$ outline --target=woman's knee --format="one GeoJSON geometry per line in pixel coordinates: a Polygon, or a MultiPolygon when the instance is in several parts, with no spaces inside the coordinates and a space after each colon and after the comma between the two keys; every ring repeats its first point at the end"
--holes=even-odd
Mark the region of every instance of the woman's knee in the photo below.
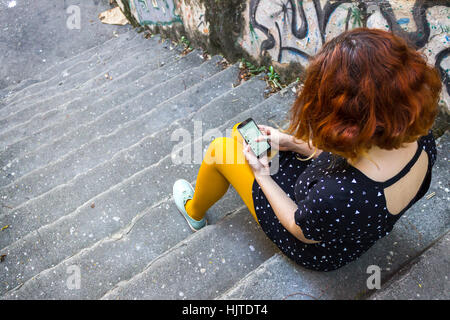
{"type": "Polygon", "coordinates": [[[245,158],[242,152],[242,145],[236,143],[235,139],[226,137],[220,137],[213,140],[210,144],[205,157],[208,159],[209,163],[224,164],[241,164],[245,163],[245,158]]]}
{"type": "Polygon", "coordinates": [[[231,134],[231,138],[232,138],[237,141],[237,142],[242,144],[243,139],[241,135],[238,131],[237,128],[240,124],[242,122],[238,122],[240,123],[237,123],[233,126],[231,134]]]}
{"type": "Polygon", "coordinates": [[[242,152],[242,137],[238,131],[237,128],[241,122],[239,122],[234,125],[232,129],[231,138],[225,137],[219,137],[214,139],[210,144],[207,150],[204,160],[210,164],[216,163],[221,164],[241,164],[245,163],[245,158],[242,152]]]}
{"type": "Polygon", "coordinates": [[[228,142],[226,141],[230,138],[224,137],[218,137],[211,141],[209,147],[214,153],[218,150],[220,150],[224,148],[228,142]]]}
{"type": "Polygon", "coordinates": [[[230,138],[223,137],[219,137],[217,138],[216,138],[210,143],[205,156],[204,161],[208,162],[210,164],[216,163],[218,158],[220,158],[223,153],[223,149],[227,148],[226,147],[227,141],[230,138]]]}
{"type": "Polygon", "coordinates": [[[233,127],[232,130],[233,133],[237,131],[237,127],[239,126],[241,122],[236,123],[233,127]]]}

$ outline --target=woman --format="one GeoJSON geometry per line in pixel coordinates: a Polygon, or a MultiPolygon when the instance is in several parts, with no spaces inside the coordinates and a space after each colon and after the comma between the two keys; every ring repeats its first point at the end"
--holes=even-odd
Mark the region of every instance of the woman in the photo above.
{"type": "Polygon", "coordinates": [[[437,104],[441,88],[441,82],[437,71],[426,63],[421,55],[392,33],[375,29],[359,28],[343,33],[326,43],[309,64],[303,89],[293,105],[288,134],[267,126],[259,126],[263,134],[257,141],[268,140],[273,149],[279,150],[279,171],[270,176],[267,156],[258,160],[236,131],[235,127],[231,138],[218,138],[211,143],[199,171],[195,189],[185,180],[178,180],[174,186],[174,199],[178,208],[195,232],[207,223],[204,217],[207,210],[224,195],[230,183],[235,188],[262,229],[284,254],[306,268],[323,271],[335,270],[358,258],[378,240],[389,233],[400,216],[426,193],[430,184],[432,167],[436,158],[435,142],[430,129],[437,113],[437,104]]]}

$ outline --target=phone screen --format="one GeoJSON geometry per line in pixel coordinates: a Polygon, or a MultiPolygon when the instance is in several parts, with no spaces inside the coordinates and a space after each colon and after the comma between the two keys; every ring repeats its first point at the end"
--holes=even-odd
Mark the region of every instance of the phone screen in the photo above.
{"type": "Polygon", "coordinates": [[[245,140],[250,146],[252,150],[255,154],[258,157],[269,149],[270,149],[270,145],[267,141],[255,142],[256,138],[262,135],[261,131],[259,129],[254,121],[252,120],[247,123],[243,126],[239,128],[239,131],[245,140]]]}

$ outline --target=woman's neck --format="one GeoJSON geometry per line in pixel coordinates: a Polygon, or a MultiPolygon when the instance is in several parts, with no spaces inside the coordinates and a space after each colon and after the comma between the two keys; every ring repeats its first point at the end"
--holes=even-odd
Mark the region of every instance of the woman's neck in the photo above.
{"type": "Polygon", "coordinates": [[[388,149],[382,149],[377,146],[374,146],[368,150],[367,154],[359,157],[353,161],[348,160],[349,164],[353,166],[371,178],[376,181],[384,181],[386,177],[390,177],[406,165],[416,152],[417,148],[417,142],[403,144],[405,145],[398,149],[386,150],[388,149]]]}

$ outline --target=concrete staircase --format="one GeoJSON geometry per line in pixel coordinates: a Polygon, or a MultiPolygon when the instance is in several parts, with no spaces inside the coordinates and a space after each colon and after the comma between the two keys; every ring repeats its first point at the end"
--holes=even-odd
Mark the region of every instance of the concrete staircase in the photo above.
{"type": "MultiPolygon", "coordinates": [[[[220,55],[205,61],[201,51],[195,50],[184,56],[180,47],[156,37],[145,39],[134,30],[53,66],[36,79],[30,79],[0,92],[0,256],[0,299],[301,299],[306,298],[345,299],[366,298],[371,292],[366,287],[367,267],[374,264],[381,267],[384,282],[449,231],[448,197],[448,158],[443,157],[449,146],[448,132],[438,140],[438,156],[430,192],[437,192],[430,200],[422,199],[401,219],[393,232],[359,260],[335,272],[319,273],[300,268],[284,257],[258,227],[233,189],[207,213],[209,226],[193,234],[173,204],[171,193],[173,182],[180,177],[195,182],[199,163],[176,164],[172,155],[181,142],[172,135],[182,129],[191,134],[185,150],[189,152],[199,144],[205,149],[211,139],[208,130],[217,129],[224,134],[237,122],[251,116],[258,122],[281,126],[295,97],[290,87],[265,99],[263,93],[267,84],[257,76],[237,86],[239,70],[237,63],[223,69],[220,55]],[[80,283],[75,288],[69,284],[74,268],[79,271],[80,283]],[[196,135],[200,123],[203,136],[196,135]]],[[[443,253],[448,261],[448,245],[443,253]]]]}

